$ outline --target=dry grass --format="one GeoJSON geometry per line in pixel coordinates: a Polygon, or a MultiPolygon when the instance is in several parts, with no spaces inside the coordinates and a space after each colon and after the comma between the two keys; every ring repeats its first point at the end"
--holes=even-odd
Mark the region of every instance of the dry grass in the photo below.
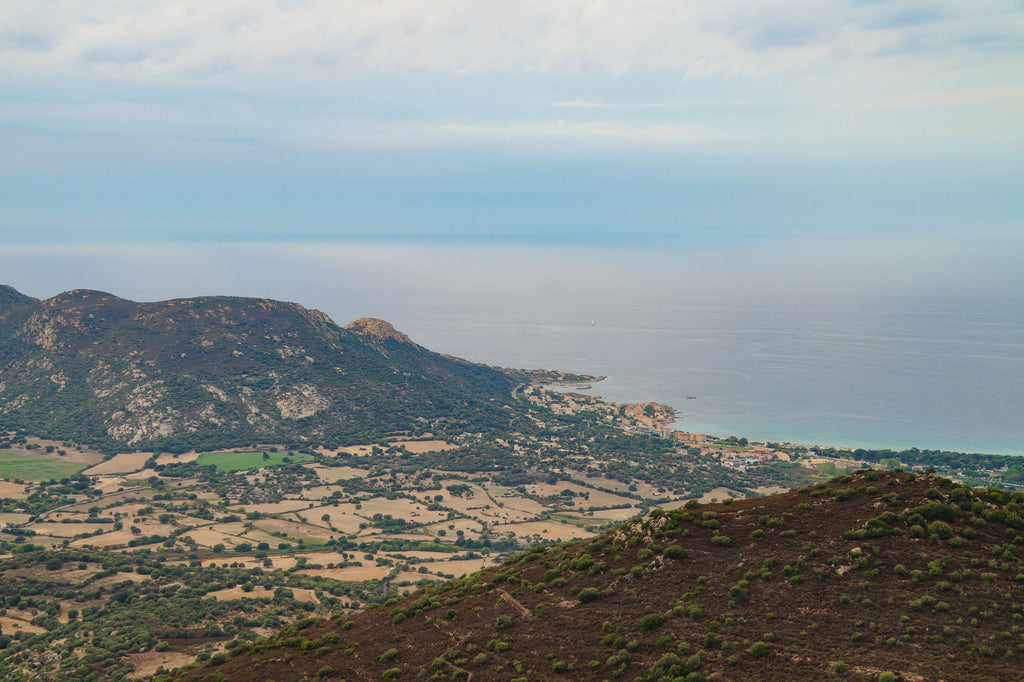
{"type": "MultiPolygon", "coordinates": [[[[18,632],[27,632],[33,634],[38,634],[46,631],[42,628],[32,624],[26,620],[17,619],[10,616],[0,616],[0,628],[5,635],[12,635],[18,632]]],[[[29,614],[29,618],[33,617],[29,614]]]]}
{"type": "Polygon", "coordinates": [[[392,568],[385,566],[376,566],[371,562],[364,559],[364,564],[370,564],[359,567],[348,567],[337,569],[311,569],[301,570],[300,573],[309,575],[313,575],[347,581],[361,581],[385,578],[392,568]]]}
{"type": "Polygon", "coordinates": [[[265,514],[279,514],[301,510],[309,509],[311,502],[304,500],[283,500],[279,502],[250,505],[232,505],[232,509],[247,512],[259,512],[265,514]]]}
{"type": "Polygon", "coordinates": [[[506,524],[493,526],[492,531],[499,535],[505,535],[510,532],[514,534],[523,541],[527,541],[535,535],[546,540],[569,540],[590,537],[594,534],[573,524],[554,521],[533,521],[519,524],[506,524]]]}
{"type": "Polygon", "coordinates": [[[175,463],[186,463],[196,461],[202,453],[193,452],[192,452],[178,454],[164,453],[157,457],[157,464],[164,465],[175,463]]]}
{"type": "Polygon", "coordinates": [[[152,676],[159,667],[169,670],[189,664],[195,659],[195,653],[169,651],[161,652],[152,651],[138,654],[130,654],[126,657],[134,665],[134,671],[128,675],[128,679],[137,679],[152,676]]]}
{"type": "Polygon", "coordinates": [[[151,457],[153,453],[143,452],[138,453],[122,453],[117,455],[111,459],[100,463],[84,471],[84,475],[100,475],[135,472],[141,470],[147,460],[151,457]]]}
{"type": "Polygon", "coordinates": [[[311,469],[316,472],[320,479],[326,483],[333,483],[342,480],[365,477],[370,471],[346,466],[334,467],[327,467],[320,465],[306,465],[311,469]]]}

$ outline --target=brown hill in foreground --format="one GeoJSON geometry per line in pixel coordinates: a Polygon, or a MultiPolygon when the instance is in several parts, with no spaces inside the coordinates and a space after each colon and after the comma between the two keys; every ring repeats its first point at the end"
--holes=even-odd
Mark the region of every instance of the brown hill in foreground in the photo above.
{"type": "Polygon", "coordinates": [[[532,550],[499,566],[343,620],[298,622],[271,640],[215,656],[208,666],[179,672],[181,679],[278,680],[470,679],[475,680],[785,680],[808,679],[1019,680],[1024,659],[1024,568],[1022,560],[1024,493],[969,489],[932,475],[868,471],[812,487],[774,496],[651,514],[589,541],[532,550]]]}

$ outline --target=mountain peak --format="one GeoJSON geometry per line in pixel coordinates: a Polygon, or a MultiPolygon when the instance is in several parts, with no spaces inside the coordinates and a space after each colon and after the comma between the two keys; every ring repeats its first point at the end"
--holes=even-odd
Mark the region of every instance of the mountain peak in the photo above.
{"type": "Polygon", "coordinates": [[[78,304],[95,304],[124,303],[130,303],[127,300],[106,292],[88,289],[73,289],[59,294],[43,302],[50,307],[61,307],[78,304]]]}
{"type": "Polygon", "coordinates": [[[415,345],[408,336],[398,331],[389,322],[376,318],[364,317],[353,321],[344,327],[347,330],[362,335],[372,337],[379,340],[383,340],[392,339],[404,343],[415,345]]]}
{"type": "Polygon", "coordinates": [[[35,298],[23,294],[10,285],[2,284],[0,287],[0,305],[26,305],[38,302],[35,298]]]}

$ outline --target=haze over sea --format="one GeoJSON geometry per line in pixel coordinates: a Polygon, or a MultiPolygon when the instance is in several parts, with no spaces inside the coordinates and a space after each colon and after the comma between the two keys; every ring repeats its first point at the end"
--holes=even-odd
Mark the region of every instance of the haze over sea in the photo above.
{"type": "Polygon", "coordinates": [[[384,317],[425,347],[492,365],[554,368],[609,377],[591,390],[616,401],[654,400],[675,406],[682,414],[675,428],[762,440],[884,448],[914,447],[1011,454],[1024,453],[1024,288],[1017,267],[1020,242],[1014,237],[998,248],[973,249],[969,244],[914,242],[821,241],[655,248],[363,242],[251,244],[13,245],[0,256],[4,280],[31,295],[46,297],[68,288],[94,287],[140,301],[206,294],[228,294],[286,299],[324,310],[341,325],[359,316],[384,317]]]}

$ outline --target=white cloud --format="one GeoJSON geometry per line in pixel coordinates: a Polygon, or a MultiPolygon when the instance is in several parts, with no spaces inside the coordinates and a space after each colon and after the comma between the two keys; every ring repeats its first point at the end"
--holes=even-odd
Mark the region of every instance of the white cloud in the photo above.
{"type": "MultiPolygon", "coordinates": [[[[0,4],[0,125],[53,137],[88,135],[197,143],[239,139],[327,148],[428,148],[464,144],[587,144],[720,142],[773,153],[883,152],[898,155],[945,148],[999,150],[1007,156],[1024,147],[1024,130],[1020,126],[1024,10],[1013,0],[840,0],[824,3],[817,0],[636,0],[627,3],[595,0],[509,0],[505,2],[391,0],[8,0],[0,4]],[[921,123],[906,112],[952,112],[921,123]]],[[[25,164],[0,157],[0,170],[25,164]]]]}
{"type": "Polygon", "coordinates": [[[87,0],[41,3],[34,0],[8,0],[0,8],[0,60],[8,74],[45,75],[102,75],[142,79],[189,78],[211,75],[382,73],[625,73],[640,70],[671,69],[693,76],[763,73],[822,60],[936,53],[970,55],[986,50],[1020,52],[1024,31],[1024,13],[1014,0],[851,2],[822,3],[818,0],[768,0],[756,3],[740,0],[635,0],[631,2],[512,0],[500,3],[454,0],[442,3],[413,0],[314,0],[289,2],[269,0],[87,0]]]}
{"type": "Polygon", "coordinates": [[[586,100],[579,98],[554,103],[552,106],[558,108],[604,109],[639,109],[663,107],[664,103],[640,103],[632,104],[586,100]]]}

